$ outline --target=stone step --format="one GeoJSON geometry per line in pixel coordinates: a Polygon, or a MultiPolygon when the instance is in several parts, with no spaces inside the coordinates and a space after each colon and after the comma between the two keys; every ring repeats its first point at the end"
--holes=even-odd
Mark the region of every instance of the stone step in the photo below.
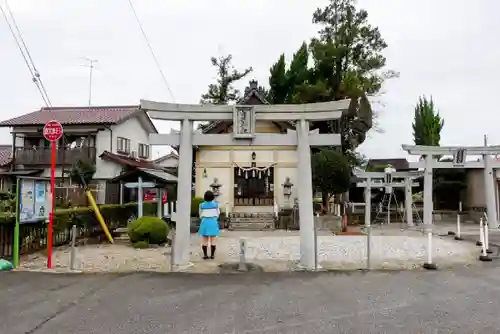
{"type": "Polygon", "coordinates": [[[261,217],[255,218],[255,217],[235,218],[234,217],[230,219],[231,224],[232,223],[273,223],[275,219],[271,218],[261,217]]]}
{"type": "Polygon", "coordinates": [[[230,215],[231,218],[272,218],[274,217],[274,213],[272,212],[266,213],[268,212],[260,213],[243,213],[234,212],[230,213],[230,215]]]}
{"type": "Polygon", "coordinates": [[[256,231],[269,230],[273,230],[274,228],[274,221],[270,222],[230,222],[228,230],[239,231],[256,231]]]}

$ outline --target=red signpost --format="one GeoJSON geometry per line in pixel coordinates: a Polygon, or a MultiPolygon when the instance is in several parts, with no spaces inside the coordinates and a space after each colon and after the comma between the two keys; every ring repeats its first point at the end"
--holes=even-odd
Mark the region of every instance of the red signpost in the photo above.
{"type": "Polygon", "coordinates": [[[43,129],[43,134],[46,140],[51,142],[51,166],[50,181],[52,198],[51,199],[51,204],[49,214],[48,234],[47,247],[47,268],[52,268],[52,257],[53,235],[54,207],[55,209],[55,174],[57,146],[57,141],[62,138],[63,132],[63,126],[57,121],[53,120],[46,123],[43,129]]]}

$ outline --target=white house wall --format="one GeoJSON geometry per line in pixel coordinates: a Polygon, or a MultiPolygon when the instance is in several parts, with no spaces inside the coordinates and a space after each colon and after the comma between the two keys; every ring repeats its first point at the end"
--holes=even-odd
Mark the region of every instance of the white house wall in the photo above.
{"type": "Polygon", "coordinates": [[[178,158],[170,157],[156,164],[159,166],[166,168],[173,168],[178,167],[178,158]]]}
{"type": "MultiPolygon", "coordinates": [[[[132,118],[120,124],[112,126],[110,130],[99,131],[96,137],[96,150],[98,155],[102,154],[102,152],[107,151],[114,153],[117,153],[117,137],[129,138],[131,151],[138,151],[138,144],[149,144],[149,133],[142,125],[138,118],[132,118]]],[[[95,179],[110,179],[120,174],[122,166],[112,162],[97,158],[95,179]]],[[[150,145],[150,154],[152,154],[151,149],[150,145]]]]}

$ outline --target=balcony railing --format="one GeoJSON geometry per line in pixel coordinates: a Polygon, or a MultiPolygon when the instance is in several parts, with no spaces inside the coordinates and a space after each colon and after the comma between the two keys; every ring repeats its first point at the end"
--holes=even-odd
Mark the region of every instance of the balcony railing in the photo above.
{"type": "MultiPolygon", "coordinates": [[[[51,147],[18,147],[15,151],[15,164],[30,165],[51,165],[51,147]]],[[[85,160],[93,164],[96,162],[96,148],[93,147],[84,146],[80,148],[58,148],[57,150],[56,165],[71,165],[76,161],[80,159],[85,160]]]]}

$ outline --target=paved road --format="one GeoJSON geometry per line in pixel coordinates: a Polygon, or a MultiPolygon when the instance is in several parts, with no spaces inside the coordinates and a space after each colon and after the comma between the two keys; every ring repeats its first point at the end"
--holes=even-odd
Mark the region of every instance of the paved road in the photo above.
{"type": "Polygon", "coordinates": [[[231,333],[355,333],[500,333],[500,262],[494,262],[484,266],[448,271],[385,272],[340,274],[330,273],[283,273],[279,274],[259,273],[236,275],[133,274],[127,275],[55,275],[39,273],[0,273],[0,333],[13,334],[134,333],[212,333],[216,334],[231,333]]]}

